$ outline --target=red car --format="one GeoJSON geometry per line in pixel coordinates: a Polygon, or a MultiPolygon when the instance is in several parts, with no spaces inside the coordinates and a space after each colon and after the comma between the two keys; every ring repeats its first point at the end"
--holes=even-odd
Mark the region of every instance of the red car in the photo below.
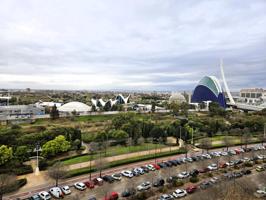
{"type": "Polygon", "coordinates": [[[186,188],[187,193],[193,193],[197,188],[197,186],[193,185],[189,186],[186,188]]]}
{"type": "Polygon", "coordinates": [[[160,166],[156,164],[152,164],[153,166],[156,170],[160,170],[160,166]]]}
{"type": "Polygon", "coordinates": [[[111,194],[104,197],[103,200],[116,200],[120,197],[119,196],[117,192],[111,192],[111,194]]]}
{"type": "Polygon", "coordinates": [[[205,169],[200,169],[199,172],[201,173],[205,173],[210,171],[210,169],[208,168],[203,168],[205,169]]]}
{"type": "Polygon", "coordinates": [[[101,178],[95,178],[91,181],[93,181],[94,185],[98,185],[99,186],[103,185],[103,179],[101,178]]]}
{"type": "Polygon", "coordinates": [[[87,188],[93,189],[91,188],[94,188],[94,183],[91,181],[87,181],[83,183],[87,186],[87,188]]]}
{"type": "Polygon", "coordinates": [[[226,168],[227,166],[227,164],[225,163],[220,163],[219,168],[226,168]]]}

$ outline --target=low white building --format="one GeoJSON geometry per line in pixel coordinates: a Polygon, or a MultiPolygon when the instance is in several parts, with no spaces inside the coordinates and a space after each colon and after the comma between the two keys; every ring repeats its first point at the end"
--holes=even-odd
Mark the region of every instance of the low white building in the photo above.
{"type": "Polygon", "coordinates": [[[58,108],[58,111],[62,113],[71,113],[76,112],[78,114],[85,114],[90,112],[92,107],[85,104],[81,102],[70,102],[68,103],[67,103],[58,108]]]}

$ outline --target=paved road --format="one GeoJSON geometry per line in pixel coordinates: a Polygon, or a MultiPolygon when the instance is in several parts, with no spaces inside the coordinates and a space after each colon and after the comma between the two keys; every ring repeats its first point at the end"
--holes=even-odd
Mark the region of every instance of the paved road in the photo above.
{"type": "MultiPolygon", "coordinates": [[[[26,198],[34,194],[44,190],[48,191],[50,187],[53,185],[49,184],[41,184],[28,188],[25,192],[20,190],[14,194],[5,195],[4,200],[8,200],[12,199],[21,198],[21,199],[26,198]]],[[[122,170],[131,169],[135,167],[151,163],[155,162],[154,161],[154,159],[146,161],[140,162],[139,162],[109,169],[103,171],[102,175],[108,174],[112,174],[116,172],[121,172],[122,170]]],[[[88,180],[89,176],[88,174],[80,176],[79,176],[67,179],[61,182],[60,181],[60,185],[67,185],[72,186],[76,182],[82,182],[88,180]]],[[[179,167],[174,168],[178,171],[171,171],[167,170],[167,174],[172,173],[180,172],[180,170],[184,170],[184,167],[192,168],[191,169],[196,167],[197,162],[192,162],[194,163],[190,163],[187,165],[182,165],[179,167]]],[[[122,184],[124,186],[128,184],[133,184],[134,182],[134,185],[141,183],[143,181],[143,177],[148,178],[144,176],[139,176],[141,177],[134,177],[134,181],[130,181],[130,183],[126,182],[122,184]]],[[[179,154],[181,155],[170,156],[158,159],[156,159],[158,163],[159,162],[160,162],[172,159],[180,158],[185,156],[185,154],[179,154]]],[[[112,188],[116,191],[121,191],[120,184],[113,184],[112,188]]],[[[154,180],[155,175],[155,173],[153,177],[153,173],[149,173],[150,178],[154,180]]],[[[99,176],[99,174],[97,173],[93,173],[92,176],[94,178],[99,176]]],[[[93,190],[89,193],[95,193],[99,192],[96,187],[96,189],[93,190]]],[[[213,151],[219,151],[224,150],[221,148],[219,149],[211,150],[213,151]]],[[[159,173],[166,173],[165,170],[160,170],[159,173]]],[[[201,154],[201,152],[199,152],[194,154],[194,155],[201,154]]],[[[231,147],[231,149],[237,148],[235,147],[231,147]]],[[[170,170],[175,169],[173,168],[169,168],[170,170]]],[[[207,162],[211,162],[212,161],[207,160],[207,162]]],[[[104,189],[102,188],[99,190],[101,191],[104,189]]],[[[84,193],[84,194],[88,195],[89,194],[84,193]]]]}

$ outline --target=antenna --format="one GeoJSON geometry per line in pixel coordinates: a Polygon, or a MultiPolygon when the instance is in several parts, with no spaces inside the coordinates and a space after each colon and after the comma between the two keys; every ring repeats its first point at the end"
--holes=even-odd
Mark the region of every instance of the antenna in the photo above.
{"type": "Polygon", "coordinates": [[[235,102],[231,94],[226,81],[224,73],[223,64],[223,59],[220,59],[220,67],[223,81],[227,95],[229,98],[230,104],[235,105],[235,102]]]}

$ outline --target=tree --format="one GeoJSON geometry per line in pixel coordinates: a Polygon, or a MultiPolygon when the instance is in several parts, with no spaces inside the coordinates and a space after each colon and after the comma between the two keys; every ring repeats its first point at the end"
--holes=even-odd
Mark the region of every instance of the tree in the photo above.
{"type": "Polygon", "coordinates": [[[30,154],[28,151],[28,147],[26,146],[18,146],[16,149],[15,153],[14,154],[15,158],[21,162],[23,162],[29,160],[30,154]]]}
{"type": "Polygon", "coordinates": [[[1,147],[0,145],[0,165],[2,165],[6,163],[11,160],[13,156],[13,152],[11,147],[8,148],[6,145],[2,145],[1,147]]]}
{"type": "Polygon", "coordinates": [[[229,147],[232,145],[232,140],[229,136],[225,135],[227,136],[224,136],[223,141],[223,142],[226,147],[228,152],[229,147]]]}
{"type": "Polygon", "coordinates": [[[59,112],[55,104],[54,105],[51,110],[50,115],[51,119],[54,119],[52,120],[57,119],[59,118],[59,112]]]}
{"type": "Polygon", "coordinates": [[[226,114],[226,113],[225,109],[220,106],[217,102],[211,102],[209,105],[209,112],[211,116],[219,115],[220,116],[225,116],[226,114]]]}
{"type": "Polygon", "coordinates": [[[212,146],[212,142],[210,138],[203,138],[201,141],[201,148],[207,150],[207,154],[209,150],[212,146]]]}
{"type": "Polygon", "coordinates": [[[152,129],[150,133],[151,137],[153,137],[155,139],[159,139],[160,138],[163,131],[160,127],[161,126],[155,125],[152,129]]]}
{"type": "Polygon", "coordinates": [[[15,187],[15,189],[17,185],[16,182],[16,177],[14,175],[6,174],[0,174],[0,200],[2,200],[4,194],[8,193],[9,191],[15,187]]]}
{"type": "Polygon", "coordinates": [[[242,139],[245,145],[245,148],[247,148],[247,146],[251,141],[252,137],[250,133],[246,133],[242,135],[242,139]]]}
{"type": "Polygon", "coordinates": [[[152,101],[152,105],[151,109],[152,113],[154,113],[156,109],[156,105],[155,101],[152,101]]]}
{"type": "Polygon", "coordinates": [[[70,142],[67,141],[64,136],[60,135],[53,140],[51,140],[45,143],[42,147],[42,155],[46,157],[54,156],[59,153],[68,151],[70,148],[71,147],[70,142]]]}
{"type": "Polygon", "coordinates": [[[57,162],[56,162],[53,166],[48,169],[48,173],[51,178],[55,180],[55,185],[57,188],[58,184],[58,181],[66,176],[67,172],[66,167],[59,161],[57,162]]]}

